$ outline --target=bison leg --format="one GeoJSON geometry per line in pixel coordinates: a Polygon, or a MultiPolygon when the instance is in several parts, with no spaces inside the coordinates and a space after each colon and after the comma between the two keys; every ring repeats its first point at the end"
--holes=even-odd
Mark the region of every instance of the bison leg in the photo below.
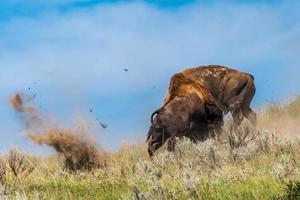
{"type": "Polygon", "coordinates": [[[242,111],[243,117],[247,118],[253,126],[256,126],[256,113],[252,110],[250,106],[251,102],[252,101],[255,94],[256,89],[252,77],[252,80],[248,81],[247,86],[247,91],[245,95],[244,100],[242,104],[242,111]]]}
{"type": "Polygon", "coordinates": [[[243,116],[248,119],[253,126],[256,126],[256,113],[249,107],[245,108],[243,110],[243,116]]]}
{"type": "Polygon", "coordinates": [[[231,112],[232,114],[233,120],[235,125],[238,126],[240,125],[243,119],[243,115],[241,109],[237,109],[231,112]]]}
{"type": "Polygon", "coordinates": [[[216,138],[219,139],[220,136],[223,130],[223,128],[222,128],[224,124],[224,123],[223,119],[220,119],[216,121],[214,127],[214,129],[213,130],[216,138]]]}
{"type": "Polygon", "coordinates": [[[232,115],[235,125],[239,126],[245,117],[246,118],[247,118],[253,126],[256,126],[256,114],[250,107],[246,107],[248,108],[238,109],[232,112],[232,115]]]}
{"type": "Polygon", "coordinates": [[[224,97],[225,103],[226,101],[229,106],[229,110],[231,111],[234,122],[236,125],[240,125],[240,124],[245,116],[247,118],[252,122],[250,123],[254,123],[255,119],[255,114],[250,107],[251,102],[255,94],[255,86],[253,77],[251,75],[247,75],[242,77],[241,76],[233,77],[229,82],[228,80],[227,86],[226,86],[229,92],[225,94],[225,99],[224,97]]]}
{"type": "Polygon", "coordinates": [[[210,137],[209,133],[209,129],[207,123],[200,122],[194,121],[192,121],[190,125],[190,131],[188,135],[186,136],[189,138],[194,142],[201,141],[203,141],[210,137]]]}
{"type": "Polygon", "coordinates": [[[176,138],[174,137],[169,138],[166,142],[167,144],[167,150],[170,151],[174,151],[175,149],[176,142],[176,138]]]}

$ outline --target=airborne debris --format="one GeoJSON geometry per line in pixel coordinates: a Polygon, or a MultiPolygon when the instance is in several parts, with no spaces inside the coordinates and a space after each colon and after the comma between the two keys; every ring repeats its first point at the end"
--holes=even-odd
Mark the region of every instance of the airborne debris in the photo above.
{"type": "Polygon", "coordinates": [[[23,99],[22,99],[20,94],[18,93],[14,95],[10,100],[11,105],[12,105],[15,110],[15,111],[19,112],[23,112],[24,110],[23,99]]]}
{"type": "Polygon", "coordinates": [[[65,168],[72,170],[79,170],[84,169],[89,170],[97,166],[98,151],[96,141],[91,135],[92,131],[89,122],[84,118],[76,118],[76,124],[80,125],[79,127],[75,126],[69,128],[62,125],[48,117],[40,114],[39,109],[31,104],[32,96],[16,93],[10,100],[10,102],[15,111],[20,114],[21,118],[26,125],[26,129],[24,135],[29,138],[35,143],[41,145],[47,145],[55,149],[58,154],[63,156],[65,160],[65,168]]]}
{"type": "Polygon", "coordinates": [[[102,127],[103,129],[104,127],[104,129],[108,127],[108,125],[104,123],[99,122],[102,127]]]}
{"type": "Polygon", "coordinates": [[[13,107],[16,112],[21,113],[25,113],[27,118],[27,119],[38,118],[38,116],[36,115],[38,111],[34,106],[30,106],[29,103],[30,102],[33,100],[34,96],[30,95],[20,94],[22,93],[18,93],[16,94],[10,98],[10,103],[12,107],[13,107]]]}
{"type": "Polygon", "coordinates": [[[126,68],[123,69],[125,70],[123,71],[128,72],[128,69],[126,68]]]}

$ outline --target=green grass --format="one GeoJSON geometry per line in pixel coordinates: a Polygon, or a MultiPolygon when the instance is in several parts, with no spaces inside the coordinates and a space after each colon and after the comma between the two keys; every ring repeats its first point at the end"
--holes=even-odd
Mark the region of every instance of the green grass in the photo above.
{"type": "Polygon", "coordinates": [[[61,181],[48,181],[43,183],[39,183],[29,182],[24,191],[28,194],[34,195],[35,191],[39,191],[38,192],[43,195],[41,199],[60,199],[58,200],[75,199],[119,199],[122,195],[131,193],[132,191],[130,187],[128,186],[126,182],[122,181],[111,182],[107,181],[99,181],[95,182],[81,181],[76,182],[60,180],[61,181]]]}
{"type": "MultiPolygon", "coordinates": [[[[151,161],[148,157],[145,144],[124,145],[118,152],[100,152],[99,159],[104,165],[91,171],[84,171],[70,172],[63,169],[63,162],[60,156],[54,156],[47,158],[25,156],[27,161],[24,165],[33,165],[35,169],[27,176],[17,179],[13,174],[8,164],[8,157],[4,156],[0,164],[0,180],[4,180],[2,184],[5,188],[0,191],[0,199],[49,199],[58,200],[77,199],[88,200],[97,199],[102,200],[109,199],[134,199],[134,187],[138,188],[147,200],[173,199],[182,200],[188,199],[213,200],[287,200],[300,199],[300,140],[295,136],[300,135],[300,98],[296,98],[292,103],[282,106],[273,106],[263,109],[259,114],[258,132],[254,130],[250,133],[255,135],[253,140],[244,141],[243,145],[237,147],[214,140],[208,140],[202,143],[194,144],[186,139],[178,141],[175,152],[171,153],[162,150],[151,161]],[[282,139],[288,134],[291,140],[282,139]],[[287,131],[282,134],[282,130],[287,131]]],[[[229,129],[223,132],[223,138],[227,139],[233,135],[240,135],[245,134],[245,128],[235,132],[229,129]]],[[[250,134],[247,138],[251,138],[250,134]]]]}
{"type": "MultiPolygon", "coordinates": [[[[162,196],[166,199],[196,199],[219,200],[238,200],[242,199],[246,200],[255,199],[271,199],[274,197],[284,194],[285,184],[277,181],[277,180],[271,177],[255,177],[242,180],[225,182],[221,182],[217,185],[208,181],[201,182],[197,187],[197,193],[189,192],[178,183],[170,182],[165,184],[164,193],[162,196]]],[[[131,199],[134,195],[132,188],[134,187],[124,180],[104,181],[82,181],[60,180],[51,180],[38,183],[33,181],[33,178],[32,181],[26,181],[25,185],[16,185],[12,192],[12,194],[17,190],[26,193],[27,196],[33,198],[37,191],[39,194],[39,199],[57,199],[61,200],[72,199],[119,199],[124,198],[131,199]]],[[[151,185],[146,186],[138,185],[140,189],[146,192],[151,188],[151,185]]]]}

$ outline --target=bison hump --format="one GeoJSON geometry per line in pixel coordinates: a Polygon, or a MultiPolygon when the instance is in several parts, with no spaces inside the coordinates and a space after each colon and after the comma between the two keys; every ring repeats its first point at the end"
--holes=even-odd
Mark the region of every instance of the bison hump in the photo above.
{"type": "Polygon", "coordinates": [[[196,82],[191,79],[187,77],[182,73],[177,73],[179,74],[176,74],[171,78],[168,91],[164,101],[164,105],[176,97],[185,97],[193,93],[194,93],[198,96],[201,101],[206,102],[214,103],[214,99],[210,92],[202,85],[200,83],[196,82]]]}

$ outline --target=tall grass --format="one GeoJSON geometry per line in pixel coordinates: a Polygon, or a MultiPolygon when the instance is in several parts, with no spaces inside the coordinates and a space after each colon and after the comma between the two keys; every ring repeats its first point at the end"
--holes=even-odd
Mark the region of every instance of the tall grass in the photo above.
{"type": "Polygon", "coordinates": [[[0,178],[1,182],[0,193],[2,199],[135,199],[159,200],[164,199],[236,200],[245,199],[297,199],[299,194],[300,162],[300,139],[298,139],[300,124],[296,123],[300,118],[300,97],[286,105],[267,106],[258,113],[258,129],[251,127],[245,119],[241,127],[234,129],[230,122],[227,123],[220,138],[207,140],[196,144],[185,138],[178,140],[174,152],[169,152],[162,149],[150,161],[148,157],[145,144],[131,144],[123,145],[117,152],[108,152],[103,150],[97,153],[97,158],[101,164],[93,168],[72,171],[64,169],[65,159],[63,154],[54,155],[49,157],[32,157],[26,154],[24,159],[33,166],[33,170],[26,176],[19,178],[15,175],[9,164],[9,157],[3,156],[0,163],[0,178]]]}

